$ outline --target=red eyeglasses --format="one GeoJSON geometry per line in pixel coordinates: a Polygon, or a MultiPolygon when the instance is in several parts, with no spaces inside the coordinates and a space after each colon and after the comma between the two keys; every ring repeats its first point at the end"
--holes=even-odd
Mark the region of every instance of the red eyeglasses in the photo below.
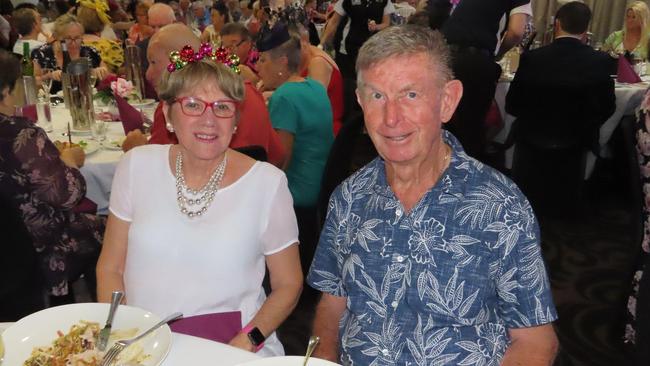
{"type": "Polygon", "coordinates": [[[207,102],[196,97],[187,96],[189,97],[176,98],[173,102],[179,102],[182,111],[185,115],[195,117],[202,116],[207,108],[210,106],[215,116],[221,118],[229,118],[234,116],[238,105],[237,101],[225,99],[212,102],[207,102]]]}

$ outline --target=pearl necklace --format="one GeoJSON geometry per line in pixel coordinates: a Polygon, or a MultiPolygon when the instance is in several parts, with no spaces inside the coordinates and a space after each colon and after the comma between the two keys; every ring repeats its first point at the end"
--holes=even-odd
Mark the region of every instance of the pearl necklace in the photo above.
{"type": "Polygon", "coordinates": [[[226,154],[207,182],[201,189],[197,190],[190,189],[186,184],[182,169],[183,163],[182,153],[179,152],[176,159],[175,169],[176,177],[177,200],[180,211],[191,219],[197,216],[202,216],[208,209],[220,187],[223,178],[227,163],[227,156],[226,154]],[[196,210],[192,210],[192,206],[198,206],[196,210]]]}

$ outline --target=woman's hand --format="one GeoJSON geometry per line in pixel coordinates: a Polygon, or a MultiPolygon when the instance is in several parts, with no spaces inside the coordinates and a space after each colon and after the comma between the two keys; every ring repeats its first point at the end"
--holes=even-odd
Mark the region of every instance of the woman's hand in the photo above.
{"type": "Polygon", "coordinates": [[[229,345],[251,352],[255,352],[255,348],[256,348],[250,341],[247,334],[245,334],[241,332],[239,332],[229,343],[229,345]]]}
{"type": "Polygon", "coordinates": [[[104,66],[101,66],[94,69],[93,68],[93,73],[94,73],[97,80],[103,80],[109,73],[108,69],[104,66]]]}
{"type": "Polygon", "coordinates": [[[373,32],[377,30],[377,26],[375,21],[373,20],[369,20],[368,23],[368,27],[369,31],[373,32]]]}
{"type": "Polygon", "coordinates": [[[62,75],[62,70],[55,70],[51,72],[50,75],[51,78],[56,81],[61,81],[62,75]]]}
{"type": "Polygon", "coordinates": [[[80,168],[84,165],[85,159],[85,153],[83,149],[77,145],[73,147],[67,147],[60,151],[60,158],[66,166],[74,168],[80,168]]]}

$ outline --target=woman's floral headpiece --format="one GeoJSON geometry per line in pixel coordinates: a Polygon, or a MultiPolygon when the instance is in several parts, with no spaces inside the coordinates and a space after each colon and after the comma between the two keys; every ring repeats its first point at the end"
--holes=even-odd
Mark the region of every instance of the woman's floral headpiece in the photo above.
{"type": "Polygon", "coordinates": [[[240,65],[240,58],[235,54],[230,54],[227,49],[220,47],[213,50],[212,46],[208,43],[203,43],[199,48],[198,52],[194,51],[191,46],[187,45],[183,47],[180,51],[174,51],[170,53],[169,58],[170,62],[167,67],[167,70],[171,73],[175,71],[180,70],[189,63],[199,62],[204,59],[208,59],[213,61],[217,61],[225,65],[237,74],[240,74],[239,63],[240,65]]]}
{"type": "Polygon", "coordinates": [[[109,8],[108,2],[105,0],[77,0],[78,4],[84,7],[95,10],[99,18],[103,24],[111,24],[110,17],[108,14],[109,8]]]}

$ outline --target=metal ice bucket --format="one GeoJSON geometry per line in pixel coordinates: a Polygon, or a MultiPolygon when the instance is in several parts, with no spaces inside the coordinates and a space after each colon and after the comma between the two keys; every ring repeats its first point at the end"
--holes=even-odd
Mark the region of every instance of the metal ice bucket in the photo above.
{"type": "Polygon", "coordinates": [[[90,81],[90,74],[92,71],[88,62],[85,58],[81,58],[72,62],[68,65],[67,72],[62,75],[64,91],[64,99],[66,99],[66,106],[69,108],[72,119],[72,126],[74,130],[81,131],[86,131],[90,130],[90,126],[94,119],[94,114],[92,88],[90,81]]]}

